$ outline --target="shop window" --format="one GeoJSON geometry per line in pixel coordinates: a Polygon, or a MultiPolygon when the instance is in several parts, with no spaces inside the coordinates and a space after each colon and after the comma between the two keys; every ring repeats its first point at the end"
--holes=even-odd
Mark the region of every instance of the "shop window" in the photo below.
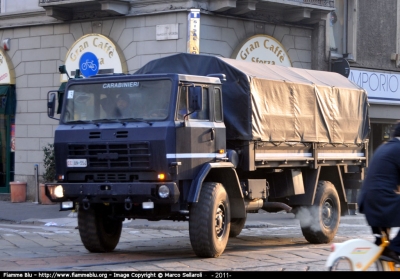
{"type": "Polygon", "coordinates": [[[369,144],[369,159],[371,159],[375,150],[382,144],[390,140],[391,135],[393,128],[395,124],[391,123],[371,123],[371,134],[369,144]]]}
{"type": "Polygon", "coordinates": [[[392,131],[394,125],[390,124],[382,124],[381,133],[381,139],[382,143],[383,143],[389,140],[391,135],[392,131]]]}

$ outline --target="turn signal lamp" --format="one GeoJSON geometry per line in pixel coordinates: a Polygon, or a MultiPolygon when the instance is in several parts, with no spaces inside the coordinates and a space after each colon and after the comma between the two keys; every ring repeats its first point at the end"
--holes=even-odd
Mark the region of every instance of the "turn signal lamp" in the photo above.
{"type": "Polygon", "coordinates": [[[224,149],[220,149],[219,151],[218,149],[219,154],[224,154],[225,152],[225,150],[224,149]]]}
{"type": "Polygon", "coordinates": [[[164,180],[165,178],[165,174],[161,173],[159,174],[158,175],[158,179],[160,180],[164,180]]]}

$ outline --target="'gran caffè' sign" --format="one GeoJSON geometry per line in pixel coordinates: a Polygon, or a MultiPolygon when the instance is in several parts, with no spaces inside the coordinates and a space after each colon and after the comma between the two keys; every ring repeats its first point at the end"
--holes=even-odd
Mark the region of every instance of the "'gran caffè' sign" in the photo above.
{"type": "Polygon", "coordinates": [[[267,64],[271,65],[292,66],[290,59],[285,49],[275,38],[265,35],[256,35],[249,38],[236,49],[231,57],[237,60],[242,60],[257,63],[267,64]]]}

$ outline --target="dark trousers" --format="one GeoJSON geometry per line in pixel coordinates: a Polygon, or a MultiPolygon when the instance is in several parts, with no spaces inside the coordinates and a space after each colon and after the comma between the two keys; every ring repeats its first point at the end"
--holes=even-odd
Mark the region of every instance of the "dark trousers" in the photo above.
{"type": "MultiPolygon", "coordinates": [[[[390,228],[380,227],[373,227],[372,225],[372,231],[376,238],[375,244],[378,245],[382,244],[381,243],[381,237],[378,237],[383,234],[384,232],[389,240],[390,232],[390,228]]],[[[390,243],[389,248],[394,251],[398,254],[400,254],[400,230],[399,230],[396,236],[392,239],[390,239],[390,243]]]]}

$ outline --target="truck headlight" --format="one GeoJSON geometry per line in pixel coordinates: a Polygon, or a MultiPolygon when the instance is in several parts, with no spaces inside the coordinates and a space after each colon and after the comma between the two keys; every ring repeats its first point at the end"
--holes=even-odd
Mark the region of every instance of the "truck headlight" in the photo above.
{"type": "Polygon", "coordinates": [[[170,192],[169,188],[165,185],[160,185],[162,186],[159,186],[158,190],[158,194],[160,198],[165,198],[169,197],[170,192]]]}
{"type": "Polygon", "coordinates": [[[53,191],[54,196],[58,198],[62,198],[63,196],[63,187],[61,185],[57,185],[54,189],[54,193],[53,191]]]}
{"type": "Polygon", "coordinates": [[[60,185],[47,185],[47,189],[49,190],[50,198],[52,199],[56,199],[63,198],[64,196],[64,190],[62,186],[60,185]]]}
{"type": "Polygon", "coordinates": [[[54,199],[63,198],[64,196],[63,192],[64,192],[62,185],[47,185],[46,190],[46,195],[50,194],[49,195],[49,198],[54,199]]]}

